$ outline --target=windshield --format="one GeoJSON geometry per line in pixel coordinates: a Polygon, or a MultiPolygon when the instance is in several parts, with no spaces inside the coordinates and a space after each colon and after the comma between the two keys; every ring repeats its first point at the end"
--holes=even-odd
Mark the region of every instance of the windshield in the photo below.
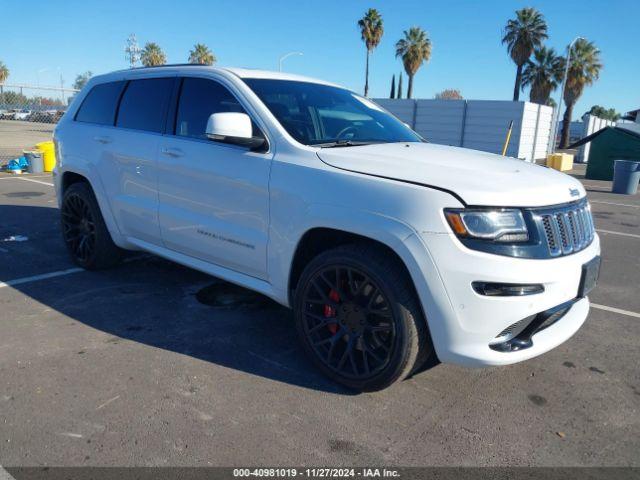
{"type": "Polygon", "coordinates": [[[244,79],[245,83],[253,90],[292,137],[302,144],[321,146],[345,146],[375,143],[406,142],[421,142],[421,138],[403,123],[371,101],[345,89],[319,84],[298,81],[266,79],[244,79]]]}

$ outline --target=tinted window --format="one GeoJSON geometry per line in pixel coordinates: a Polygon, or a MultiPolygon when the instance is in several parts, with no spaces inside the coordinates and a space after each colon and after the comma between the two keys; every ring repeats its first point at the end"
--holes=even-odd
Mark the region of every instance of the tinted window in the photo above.
{"type": "MultiPolygon", "coordinates": [[[[227,112],[235,112],[246,113],[235,97],[223,86],[215,81],[199,78],[185,78],[182,85],[176,118],[175,131],[176,135],[207,139],[205,132],[209,116],[214,113],[227,112]]],[[[258,134],[254,125],[254,135],[258,134]]]]}
{"type": "Polygon", "coordinates": [[[113,125],[114,121],[117,104],[120,94],[126,82],[122,81],[102,84],[93,87],[84,100],[75,118],[77,121],[95,123],[105,125],[113,125]]]}
{"type": "Polygon", "coordinates": [[[116,126],[159,133],[163,131],[164,118],[173,82],[173,78],[155,78],[130,81],[123,95],[118,112],[116,126]]]}
{"type": "Polygon", "coordinates": [[[244,79],[245,83],[256,93],[291,136],[303,144],[312,145],[330,144],[337,142],[385,143],[394,142],[418,142],[423,140],[403,123],[373,102],[348,90],[327,85],[298,81],[263,79],[244,79]]]}

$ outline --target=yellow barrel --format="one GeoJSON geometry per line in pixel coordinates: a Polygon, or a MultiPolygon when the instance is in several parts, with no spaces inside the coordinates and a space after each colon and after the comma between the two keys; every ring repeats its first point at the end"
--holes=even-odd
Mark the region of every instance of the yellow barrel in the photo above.
{"type": "Polygon", "coordinates": [[[44,172],[52,172],[56,164],[55,152],[54,145],[53,141],[47,141],[36,144],[37,149],[42,152],[44,172]]]}

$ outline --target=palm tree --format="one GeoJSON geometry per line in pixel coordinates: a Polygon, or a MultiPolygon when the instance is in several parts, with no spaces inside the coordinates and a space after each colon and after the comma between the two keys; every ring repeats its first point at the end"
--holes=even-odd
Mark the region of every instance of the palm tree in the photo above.
{"type": "Polygon", "coordinates": [[[590,42],[585,39],[579,38],[574,44],[569,54],[570,60],[566,81],[564,95],[564,101],[566,105],[566,109],[563,118],[563,124],[561,137],[560,148],[565,148],[569,145],[570,124],[575,104],[583,92],[584,88],[594,83],[599,77],[600,70],[604,67],[600,59],[600,51],[593,42],[590,42]]]}
{"type": "Polygon", "coordinates": [[[533,57],[533,61],[529,60],[525,65],[522,75],[522,89],[526,86],[530,86],[530,101],[544,105],[548,102],[552,91],[555,90],[562,79],[564,66],[564,58],[558,55],[553,48],[547,48],[543,46],[534,50],[533,57]]]}
{"type": "Polygon", "coordinates": [[[408,31],[404,31],[404,38],[400,40],[396,43],[396,57],[401,57],[405,71],[409,78],[407,94],[407,98],[412,98],[413,90],[413,81],[415,75],[422,64],[430,59],[432,46],[427,33],[419,27],[411,27],[408,31]]]}
{"type": "Polygon", "coordinates": [[[7,66],[2,62],[0,60],[0,104],[4,103],[4,98],[3,85],[6,81],[9,76],[9,70],[7,66]]]}
{"type": "Polygon", "coordinates": [[[142,51],[140,59],[143,65],[146,67],[162,65],[166,63],[166,56],[158,44],[154,42],[147,42],[142,51]]]}
{"type": "Polygon", "coordinates": [[[207,46],[203,44],[199,43],[195,44],[193,50],[190,51],[189,62],[193,64],[210,65],[214,64],[217,60],[215,56],[207,46]]]}
{"type": "Polygon", "coordinates": [[[366,65],[365,82],[364,95],[368,97],[369,85],[369,58],[371,51],[377,47],[380,42],[384,32],[382,18],[380,14],[376,9],[370,8],[365,14],[363,18],[358,21],[358,25],[361,30],[361,37],[366,46],[366,65]]]}
{"type": "Polygon", "coordinates": [[[517,17],[508,21],[505,27],[502,43],[507,45],[507,48],[512,59],[517,66],[517,70],[513,96],[513,101],[518,101],[521,87],[522,70],[525,63],[526,63],[536,47],[541,47],[543,39],[548,38],[547,31],[547,26],[542,14],[533,8],[524,8],[515,12],[517,17]]]}

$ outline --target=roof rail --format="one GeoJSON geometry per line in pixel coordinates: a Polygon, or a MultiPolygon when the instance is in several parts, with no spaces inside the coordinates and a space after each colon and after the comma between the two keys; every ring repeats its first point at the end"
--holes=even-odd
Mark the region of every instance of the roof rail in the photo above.
{"type": "Polygon", "coordinates": [[[150,66],[145,66],[135,67],[127,69],[126,70],[149,69],[153,68],[172,67],[182,67],[186,66],[197,67],[212,67],[212,65],[197,64],[189,63],[175,63],[173,64],[166,64],[150,66]]]}

